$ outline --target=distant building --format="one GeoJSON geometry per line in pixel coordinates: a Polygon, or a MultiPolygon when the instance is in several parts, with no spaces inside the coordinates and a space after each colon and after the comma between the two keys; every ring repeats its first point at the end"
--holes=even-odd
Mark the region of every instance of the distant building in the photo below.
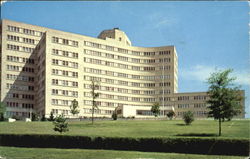
{"type": "Polygon", "coordinates": [[[97,101],[99,109],[95,110],[95,117],[111,117],[114,110],[119,108],[120,113],[126,114],[126,116],[144,117],[153,117],[150,111],[151,107],[155,102],[159,102],[162,116],[173,109],[178,117],[181,117],[184,111],[192,110],[196,117],[207,117],[207,108],[206,101],[208,98],[207,92],[187,93],[178,93],[178,58],[176,50],[174,46],[151,47],[133,47],[131,42],[124,32],[117,28],[102,31],[97,38],[90,37],[23,23],[7,20],[1,20],[1,26],[1,99],[7,106],[7,115],[12,116],[29,117],[31,112],[35,112],[49,116],[50,112],[71,117],[70,110],[71,101],[75,99],[79,102],[80,110],[79,117],[87,117],[91,116],[92,99],[90,92],[90,85],[92,79],[100,81],[100,86],[97,91],[101,94],[97,101]]]}

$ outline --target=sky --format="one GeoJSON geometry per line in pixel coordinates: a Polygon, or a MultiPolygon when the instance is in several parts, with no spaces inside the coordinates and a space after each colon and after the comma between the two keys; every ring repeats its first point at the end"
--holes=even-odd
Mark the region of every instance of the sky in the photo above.
{"type": "Polygon", "coordinates": [[[102,30],[118,27],[125,32],[131,41],[133,46],[150,47],[174,45],[178,53],[179,85],[179,92],[191,92],[208,91],[208,86],[206,80],[212,72],[231,68],[233,71],[232,76],[237,77],[235,83],[245,90],[246,100],[246,117],[250,118],[250,78],[249,37],[249,3],[245,1],[202,1],[198,2],[192,1],[129,1],[75,1],[71,2],[63,1],[10,1],[1,4],[1,18],[50,28],[84,35],[93,37],[97,37],[102,30]]]}

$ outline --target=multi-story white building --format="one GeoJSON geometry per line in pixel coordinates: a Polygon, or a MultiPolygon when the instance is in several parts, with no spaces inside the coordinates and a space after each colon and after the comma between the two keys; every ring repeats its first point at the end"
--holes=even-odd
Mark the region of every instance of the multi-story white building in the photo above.
{"type": "Polygon", "coordinates": [[[7,105],[7,115],[14,116],[28,117],[32,111],[49,116],[50,112],[71,116],[70,111],[71,102],[75,99],[78,101],[80,110],[79,117],[87,117],[91,115],[92,101],[90,85],[92,80],[99,81],[100,85],[97,91],[101,94],[97,100],[99,109],[95,110],[95,116],[102,117],[110,117],[115,108],[122,108],[126,116],[145,117],[151,117],[152,115],[150,111],[151,107],[155,102],[159,102],[161,106],[161,114],[164,115],[170,110],[174,110],[179,117],[185,110],[192,110],[199,117],[206,117],[207,109],[206,101],[208,97],[205,92],[195,93],[178,93],[178,58],[176,50],[174,46],[151,47],[133,47],[131,42],[124,32],[116,28],[109,30],[102,31],[97,38],[31,25],[8,20],[1,20],[1,83],[1,101],[7,105]]]}

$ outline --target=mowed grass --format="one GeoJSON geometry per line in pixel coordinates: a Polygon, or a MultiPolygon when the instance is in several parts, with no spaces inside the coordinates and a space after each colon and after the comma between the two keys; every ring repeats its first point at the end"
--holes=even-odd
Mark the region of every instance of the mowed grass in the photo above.
{"type": "Polygon", "coordinates": [[[125,151],[103,150],[97,150],[75,149],[66,149],[44,148],[27,148],[5,147],[0,147],[0,156],[5,158],[8,159],[244,159],[244,157],[232,156],[227,156],[205,155],[184,154],[172,153],[163,153],[147,152],[129,151],[125,151]]]}
{"type": "MultiPolygon", "coordinates": [[[[76,135],[96,137],[96,136],[109,137],[147,137],[145,138],[154,137],[188,137],[190,133],[199,138],[199,134],[205,134],[204,137],[214,137],[218,132],[218,121],[210,120],[197,120],[192,123],[192,125],[186,126],[182,120],[122,120],[113,121],[95,121],[93,126],[90,121],[73,122],[69,122],[69,132],[63,133],[65,135],[76,135]]],[[[4,122],[0,122],[0,134],[6,133],[11,134],[60,134],[52,129],[54,126],[52,122],[24,122],[18,121],[13,123],[4,122]]],[[[250,120],[232,120],[231,122],[222,122],[222,136],[219,138],[250,138],[249,133],[249,129],[250,120]]]]}

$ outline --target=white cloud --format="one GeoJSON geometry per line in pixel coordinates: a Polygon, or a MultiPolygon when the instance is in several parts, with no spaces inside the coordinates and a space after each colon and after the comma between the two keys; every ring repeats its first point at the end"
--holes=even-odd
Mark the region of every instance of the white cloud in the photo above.
{"type": "Polygon", "coordinates": [[[175,21],[171,16],[171,18],[168,16],[159,12],[158,12],[151,14],[149,17],[149,19],[154,28],[156,28],[165,27],[165,26],[173,24],[175,21]]]}
{"type": "MultiPolygon", "coordinates": [[[[212,66],[202,65],[197,65],[190,68],[181,70],[180,70],[179,74],[183,79],[188,80],[192,80],[202,82],[206,82],[210,75],[217,70],[225,70],[225,68],[212,66]]],[[[236,77],[237,78],[235,82],[238,84],[243,85],[250,85],[250,75],[248,71],[244,70],[234,70],[232,74],[231,75],[232,77],[236,77]]]]}

